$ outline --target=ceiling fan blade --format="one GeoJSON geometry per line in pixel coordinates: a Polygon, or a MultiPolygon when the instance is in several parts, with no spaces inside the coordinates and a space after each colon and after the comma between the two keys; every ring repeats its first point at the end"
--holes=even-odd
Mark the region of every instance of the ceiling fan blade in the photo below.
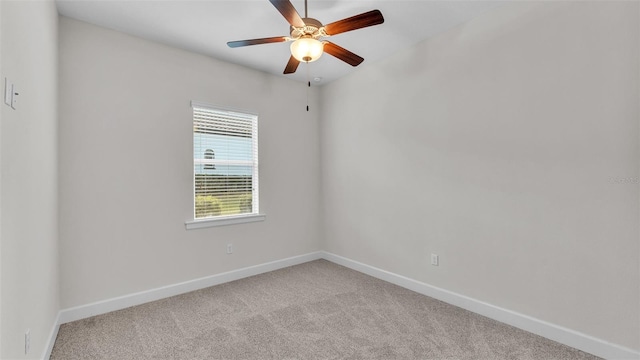
{"type": "Polygon", "coordinates": [[[334,35],[358,29],[375,25],[382,24],[384,20],[382,13],[378,10],[374,10],[357,15],[325,25],[324,28],[327,35],[334,35]]]}
{"type": "Polygon", "coordinates": [[[270,43],[274,43],[285,42],[289,40],[287,37],[279,36],[281,37],[276,37],[264,38],[244,40],[227,42],[227,45],[232,48],[240,47],[244,46],[264,44],[270,43]]]}
{"type": "Polygon", "coordinates": [[[325,52],[353,66],[357,66],[365,60],[365,59],[335,44],[328,41],[324,41],[324,52],[325,52]]]}
{"type": "Polygon", "coordinates": [[[304,22],[294,7],[289,0],[269,0],[274,7],[280,12],[289,23],[292,27],[293,26],[298,28],[306,26],[304,22]]]}
{"type": "Polygon", "coordinates": [[[295,73],[296,70],[299,65],[300,61],[295,58],[296,57],[291,56],[287,64],[283,73],[286,74],[295,73]]]}

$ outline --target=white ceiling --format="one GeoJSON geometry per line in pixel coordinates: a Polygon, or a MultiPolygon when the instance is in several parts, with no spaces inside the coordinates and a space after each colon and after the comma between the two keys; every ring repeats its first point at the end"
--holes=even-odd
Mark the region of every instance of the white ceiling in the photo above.
{"type": "MultiPolygon", "coordinates": [[[[296,73],[287,75],[282,74],[290,55],[288,43],[265,44],[232,49],[226,45],[226,41],[289,35],[289,24],[268,0],[56,0],[58,11],[62,15],[162,43],[299,81],[306,82],[308,72],[311,79],[322,78],[315,83],[320,85],[344,76],[357,69],[325,53],[318,61],[306,65],[302,63],[296,73]]],[[[365,58],[359,69],[434,35],[452,28],[504,3],[499,1],[415,0],[308,0],[308,16],[319,20],[325,24],[378,8],[385,18],[384,24],[336,35],[331,41],[365,58]]],[[[303,18],[304,16],[304,0],[290,0],[303,18]]]]}

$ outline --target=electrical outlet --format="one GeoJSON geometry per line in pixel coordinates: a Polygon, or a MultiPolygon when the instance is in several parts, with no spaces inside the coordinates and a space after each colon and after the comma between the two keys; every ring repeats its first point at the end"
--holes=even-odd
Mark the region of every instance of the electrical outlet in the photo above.
{"type": "Polygon", "coordinates": [[[439,266],[439,256],[436,254],[431,254],[431,265],[435,266],[439,266]]]}
{"type": "Polygon", "coordinates": [[[30,345],[31,337],[30,339],[31,334],[30,333],[30,329],[27,329],[24,336],[24,345],[25,355],[29,354],[30,350],[30,345]]]}
{"type": "Polygon", "coordinates": [[[232,254],[233,252],[233,244],[229,243],[228,245],[227,243],[227,254],[232,254]]]}

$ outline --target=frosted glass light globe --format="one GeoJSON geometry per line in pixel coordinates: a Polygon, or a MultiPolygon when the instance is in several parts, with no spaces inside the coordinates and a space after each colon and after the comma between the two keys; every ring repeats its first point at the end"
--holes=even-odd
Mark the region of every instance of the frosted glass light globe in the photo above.
{"type": "Polygon", "coordinates": [[[298,61],[305,62],[312,62],[317,60],[323,54],[323,50],[324,44],[318,40],[314,39],[310,37],[303,37],[293,42],[290,47],[291,53],[298,61]]]}

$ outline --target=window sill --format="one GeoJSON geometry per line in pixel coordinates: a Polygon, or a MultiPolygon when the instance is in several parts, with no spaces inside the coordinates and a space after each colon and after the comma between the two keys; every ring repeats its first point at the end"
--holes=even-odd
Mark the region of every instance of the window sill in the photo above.
{"type": "Polygon", "coordinates": [[[232,216],[210,219],[194,220],[185,222],[185,226],[187,230],[221,226],[245,223],[264,221],[266,217],[266,214],[252,214],[250,215],[232,216]]]}

